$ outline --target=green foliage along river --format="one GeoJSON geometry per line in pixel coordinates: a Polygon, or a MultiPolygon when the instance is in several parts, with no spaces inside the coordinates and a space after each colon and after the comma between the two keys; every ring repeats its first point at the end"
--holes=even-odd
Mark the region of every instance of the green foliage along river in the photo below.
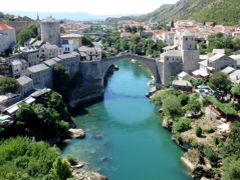
{"type": "Polygon", "coordinates": [[[187,171],[180,161],[180,157],[183,152],[178,146],[171,141],[170,133],[160,126],[160,117],[155,106],[144,95],[150,88],[147,84],[150,79],[150,74],[146,68],[137,64],[131,63],[125,60],[118,62],[120,69],[113,74],[109,79],[105,92],[105,96],[103,101],[86,108],[87,112],[78,116],[76,122],[78,127],[86,130],[87,136],[84,140],[75,139],[69,144],[65,146],[62,150],[63,155],[72,154],[82,161],[86,161],[90,163],[92,169],[98,171],[107,176],[112,180],[188,180],[191,178],[187,176],[187,171]]]}

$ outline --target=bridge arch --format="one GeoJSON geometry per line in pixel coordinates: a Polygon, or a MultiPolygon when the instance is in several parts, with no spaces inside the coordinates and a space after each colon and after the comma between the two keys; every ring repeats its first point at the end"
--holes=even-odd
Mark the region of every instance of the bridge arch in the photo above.
{"type": "Polygon", "coordinates": [[[111,65],[118,61],[125,59],[133,59],[138,61],[147,66],[151,72],[154,78],[156,84],[161,84],[161,81],[157,66],[156,61],[155,59],[149,58],[144,57],[130,54],[126,54],[128,55],[123,55],[107,58],[102,60],[102,74],[101,81],[102,79],[102,84],[104,84],[104,78],[107,72],[111,65]]]}

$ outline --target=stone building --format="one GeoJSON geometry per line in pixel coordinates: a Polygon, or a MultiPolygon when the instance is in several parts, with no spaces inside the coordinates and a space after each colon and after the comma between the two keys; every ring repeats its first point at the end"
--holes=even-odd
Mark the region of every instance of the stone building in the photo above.
{"type": "Polygon", "coordinates": [[[64,53],[67,53],[72,52],[82,46],[82,37],[84,36],[77,34],[66,34],[61,36],[62,44],[62,48],[64,49],[64,53]]]}
{"type": "Polygon", "coordinates": [[[193,72],[194,75],[197,76],[207,76],[211,73],[225,69],[227,67],[231,67],[235,69],[237,67],[237,63],[233,58],[229,57],[222,53],[222,51],[216,51],[216,50],[212,52],[214,53],[210,53],[206,55],[205,59],[199,62],[199,69],[193,72]]]}
{"type": "Polygon", "coordinates": [[[176,32],[168,31],[162,31],[154,33],[153,37],[152,38],[153,41],[156,42],[159,40],[160,40],[170,45],[174,43],[174,40],[176,32]]]}
{"type": "Polygon", "coordinates": [[[40,88],[47,87],[51,87],[52,85],[52,71],[49,67],[42,63],[28,68],[27,71],[27,76],[31,78],[33,81],[34,87],[40,88]]]}
{"type": "Polygon", "coordinates": [[[229,79],[234,83],[240,83],[240,70],[237,70],[235,71],[230,74],[229,75],[229,79]]]}
{"type": "Polygon", "coordinates": [[[78,53],[72,52],[74,53],[65,54],[61,55],[56,58],[54,58],[55,61],[60,64],[64,66],[67,71],[68,71],[70,75],[75,73],[79,71],[79,69],[80,55],[78,53]]]}
{"type": "Polygon", "coordinates": [[[91,47],[83,46],[78,49],[78,50],[80,54],[81,60],[82,61],[94,61],[101,60],[102,58],[102,54],[101,56],[102,51],[101,48],[97,47],[91,47]]]}
{"type": "Polygon", "coordinates": [[[25,74],[28,67],[29,67],[27,61],[24,59],[20,57],[18,57],[16,58],[10,61],[12,62],[10,63],[12,68],[12,76],[16,78],[20,77],[20,76],[25,74]]]}
{"type": "Polygon", "coordinates": [[[29,48],[24,48],[22,51],[22,58],[26,60],[28,64],[29,67],[32,66],[39,64],[40,62],[39,50],[33,47],[27,47],[29,48]]]}
{"type": "Polygon", "coordinates": [[[160,58],[157,64],[160,74],[162,80],[162,84],[166,86],[167,85],[169,84],[171,76],[175,76],[181,72],[183,71],[189,74],[191,74],[194,70],[198,69],[199,55],[199,51],[196,46],[195,41],[195,36],[189,32],[185,31],[186,32],[176,34],[175,37],[173,46],[169,46],[165,48],[164,47],[165,52],[161,54],[160,58]]]}
{"type": "Polygon", "coordinates": [[[215,54],[215,55],[208,57],[209,58],[203,61],[199,62],[200,66],[200,68],[207,70],[208,69],[212,68],[213,71],[218,71],[223,69],[227,67],[228,66],[235,68],[236,68],[236,61],[235,61],[231,58],[227,56],[224,54],[215,54]]]}
{"type": "Polygon", "coordinates": [[[0,53],[4,52],[7,49],[11,47],[16,44],[16,33],[14,28],[10,26],[9,26],[6,24],[0,24],[0,53]]]}
{"type": "Polygon", "coordinates": [[[39,47],[39,54],[40,58],[42,61],[50,59],[58,56],[63,54],[63,48],[58,47],[58,46],[53,44],[53,45],[47,42],[47,43],[44,44],[39,47]]]}
{"type": "Polygon", "coordinates": [[[48,17],[40,22],[41,34],[41,40],[49,43],[53,45],[61,46],[60,33],[60,25],[59,21],[58,21],[51,17],[48,17]]]}
{"type": "Polygon", "coordinates": [[[20,86],[19,88],[19,92],[21,95],[23,97],[33,90],[33,80],[30,78],[26,76],[22,76],[16,80],[18,81],[18,82],[20,86]]]}
{"type": "Polygon", "coordinates": [[[54,60],[55,58],[51,59],[50,59],[43,62],[43,63],[52,69],[53,69],[55,64],[56,64],[58,63],[54,60]]]}
{"type": "Polygon", "coordinates": [[[12,75],[12,70],[11,65],[8,59],[5,59],[0,57],[0,76],[6,76],[11,77],[12,75]]]}

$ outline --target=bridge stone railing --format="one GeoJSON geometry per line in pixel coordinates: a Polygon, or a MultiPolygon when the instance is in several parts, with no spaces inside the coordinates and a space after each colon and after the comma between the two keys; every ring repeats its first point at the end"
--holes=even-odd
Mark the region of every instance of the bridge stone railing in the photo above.
{"type": "Polygon", "coordinates": [[[141,56],[129,53],[125,53],[127,54],[123,54],[107,58],[101,60],[104,61],[109,61],[123,59],[133,59],[140,60],[140,61],[142,60],[143,61],[156,62],[156,60],[152,58],[141,56]]]}

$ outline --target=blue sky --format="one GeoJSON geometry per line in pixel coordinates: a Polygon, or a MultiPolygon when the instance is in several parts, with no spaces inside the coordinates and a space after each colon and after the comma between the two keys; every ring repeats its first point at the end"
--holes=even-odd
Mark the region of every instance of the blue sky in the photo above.
{"type": "Polygon", "coordinates": [[[113,0],[38,0],[40,1],[34,0],[12,0],[10,1],[2,1],[0,7],[0,11],[21,11],[44,12],[85,12],[90,13],[95,15],[118,14],[141,14],[151,12],[159,7],[163,4],[171,4],[176,2],[179,0],[117,0],[119,1],[113,0]]]}

